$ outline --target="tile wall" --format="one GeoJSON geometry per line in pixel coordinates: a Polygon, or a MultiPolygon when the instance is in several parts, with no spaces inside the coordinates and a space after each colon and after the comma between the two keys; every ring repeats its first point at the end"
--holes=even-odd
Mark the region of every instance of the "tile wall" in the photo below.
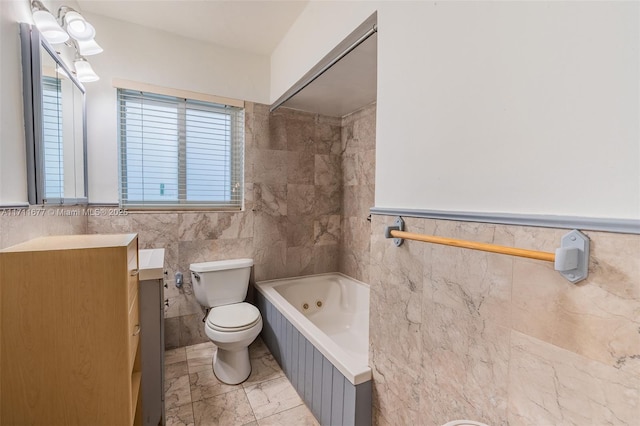
{"type": "Polygon", "coordinates": [[[376,105],[373,104],[342,118],[342,228],[343,232],[340,246],[339,265],[339,271],[347,275],[364,282],[369,282],[369,259],[371,224],[367,219],[369,214],[369,209],[374,206],[376,122],[376,105]]]}
{"type": "Polygon", "coordinates": [[[353,259],[368,259],[369,224],[365,219],[372,204],[372,164],[367,171],[367,186],[353,167],[363,168],[363,155],[371,156],[375,141],[364,141],[368,137],[375,137],[375,106],[347,118],[350,138],[342,138],[342,119],[284,109],[271,113],[266,105],[247,103],[246,110],[245,210],[241,212],[214,212],[146,213],[132,212],[127,216],[113,217],[105,216],[89,216],[87,230],[92,233],[137,232],[141,248],[165,248],[169,287],[164,293],[170,302],[165,312],[165,340],[167,348],[181,347],[207,341],[202,324],[203,312],[193,294],[188,271],[190,263],[249,256],[255,260],[254,281],[335,271],[339,270],[340,244],[348,241],[341,238],[341,230],[358,225],[359,249],[367,250],[367,254],[358,254],[355,247],[348,246],[353,259]],[[185,284],[180,290],[175,287],[173,278],[176,271],[184,272],[185,284]],[[343,203],[351,213],[348,222],[342,221],[343,203]],[[343,172],[359,176],[350,178],[349,185],[343,185],[343,172]],[[343,191],[350,191],[351,196],[343,201],[343,191]],[[367,193],[368,197],[359,196],[359,192],[367,193]],[[367,122],[363,127],[358,121],[367,122]]]}
{"type": "Polygon", "coordinates": [[[27,209],[0,209],[0,248],[4,248],[39,237],[53,235],[85,234],[87,230],[87,215],[92,210],[81,207],[42,207],[37,206],[27,209]]]}
{"type": "MultiPolygon", "coordinates": [[[[492,425],[637,425],[640,418],[640,236],[597,232],[584,232],[590,237],[592,254],[588,279],[577,285],[569,283],[546,262],[409,241],[399,248],[383,236],[384,227],[395,219],[389,216],[373,216],[371,241],[370,360],[374,377],[374,416],[376,424],[442,424],[454,419],[472,419],[492,425]]],[[[407,231],[554,252],[566,230],[407,218],[407,231]]]]}

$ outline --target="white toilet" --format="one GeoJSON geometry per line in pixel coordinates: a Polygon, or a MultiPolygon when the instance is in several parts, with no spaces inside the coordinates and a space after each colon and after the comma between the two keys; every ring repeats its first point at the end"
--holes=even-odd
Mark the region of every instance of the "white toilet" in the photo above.
{"type": "Polygon", "coordinates": [[[213,370],[217,378],[221,381],[228,384],[238,384],[244,381],[249,377],[251,370],[248,347],[256,338],[262,329],[262,320],[259,310],[254,306],[244,301],[247,293],[251,268],[253,264],[253,259],[235,259],[229,260],[190,264],[192,283],[197,301],[203,306],[210,309],[205,321],[205,333],[218,348],[213,359],[213,370]]]}

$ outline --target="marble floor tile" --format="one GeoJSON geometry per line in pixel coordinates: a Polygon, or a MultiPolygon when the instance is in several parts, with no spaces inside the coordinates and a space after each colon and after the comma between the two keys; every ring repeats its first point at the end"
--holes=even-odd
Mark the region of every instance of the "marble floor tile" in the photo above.
{"type": "Polygon", "coordinates": [[[179,348],[171,349],[165,351],[165,365],[167,365],[179,362],[186,361],[186,350],[183,346],[179,348]]]}
{"type": "Polygon", "coordinates": [[[309,410],[305,405],[301,405],[264,418],[258,420],[257,424],[260,426],[280,426],[285,425],[308,426],[319,426],[319,424],[309,410]]]}
{"type": "Polygon", "coordinates": [[[186,356],[190,375],[191,374],[204,370],[211,370],[212,368],[213,356],[217,348],[212,342],[206,342],[187,347],[186,356]]]}
{"type": "Polygon", "coordinates": [[[207,368],[198,368],[196,372],[189,374],[191,394],[192,401],[194,402],[209,398],[241,388],[239,385],[229,385],[218,380],[213,371],[213,370],[210,364],[207,368]]]}
{"type": "Polygon", "coordinates": [[[256,419],[264,418],[281,412],[297,406],[303,403],[299,396],[289,381],[285,376],[280,378],[259,383],[245,387],[246,394],[256,419]]]}
{"type": "Polygon", "coordinates": [[[256,420],[246,395],[243,389],[238,390],[226,393],[210,398],[195,402],[193,406],[194,417],[196,426],[235,426],[233,425],[241,426],[256,420]]]}
{"type": "Polygon", "coordinates": [[[186,375],[170,379],[165,377],[165,406],[166,410],[191,403],[190,387],[189,382],[189,376],[187,375],[186,375]]]}
{"type": "Polygon", "coordinates": [[[218,380],[212,370],[212,357],[217,348],[210,342],[193,345],[165,351],[165,389],[167,425],[240,425],[244,426],[273,425],[318,425],[310,410],[306,407],[262,340],[259,336],[250,346],[249,351],[252,368],[252,372],[248,380],[239,385],[227,385],[218,380]]]}
{"type": "Polygon", "coordinates": [[[184,405],[167,409],[165,414],[166,426],[194,426],[194,420],[192,404],[186,404],[184,405]]]}
{"type": "Polygon", "coordinates": [[[250,376],[243,384],[245,388],[250,385],[265,381],[275,379],[284,376],[284,373],[271,354],[258,358],[251,359],[251,364],[252,370],[250,376]]]}
{"type": "Polygon", "coordinates": [[[259,335],[249,347],[249,354],[251,359],[259,358],[271,355],[270,354],[269,350],[260,336],[259,335]]]}
{"type": "Polygon", "coordinates": [[[177,378],[190,374],[189,373],[186,360],[185,361],[177,362],[165,365],[165,380],[177,378]]]}

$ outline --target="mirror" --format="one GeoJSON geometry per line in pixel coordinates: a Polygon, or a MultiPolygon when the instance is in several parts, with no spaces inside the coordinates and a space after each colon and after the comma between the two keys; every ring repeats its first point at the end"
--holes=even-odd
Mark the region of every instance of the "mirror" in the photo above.
{"type": "Polygon", "coordinates": [[[72,73],[56,51],[40,34],[36,28],[26,24],[20,24],[22,50],[23,82],[25,121],[25,133],[27,160],[28,196],[30,204],[47,204],[70,205],[87,203],[85,89],[72,73]]]}

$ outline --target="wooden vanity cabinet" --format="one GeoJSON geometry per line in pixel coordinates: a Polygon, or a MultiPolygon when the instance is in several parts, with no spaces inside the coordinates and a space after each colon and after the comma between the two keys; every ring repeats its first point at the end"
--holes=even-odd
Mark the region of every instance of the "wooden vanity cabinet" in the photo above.
{"type": "Polygon", "coordinates": [[[35,425],[128,425],[141,424],[141,381],[140,330],[138,300],[138,243],[136,234],[81,235],[38,238],[0,251],[0,425],[28,424],[35,425]]]}

